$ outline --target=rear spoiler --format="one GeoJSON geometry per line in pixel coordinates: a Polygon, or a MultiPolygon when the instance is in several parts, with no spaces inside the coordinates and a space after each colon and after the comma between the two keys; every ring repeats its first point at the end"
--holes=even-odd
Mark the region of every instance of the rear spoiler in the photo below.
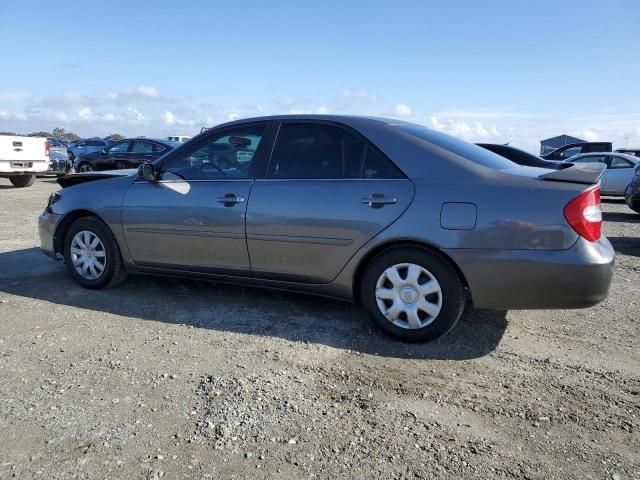
{"type": "Polygon", "coordinates": [[[577,183],[590,184],[596,184],[600,179],[606,169],[606,165],[602,163],[581,163],[577,164],[568,162],[565,167],[559,170],[554,170],[538,176],[539,179],[545,180],[577,183]]]}

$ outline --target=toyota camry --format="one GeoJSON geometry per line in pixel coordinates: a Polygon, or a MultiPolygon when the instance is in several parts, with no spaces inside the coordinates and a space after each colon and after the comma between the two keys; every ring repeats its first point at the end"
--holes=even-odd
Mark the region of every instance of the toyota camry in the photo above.
{"type": "Polygon", "coordinates": [[[467,302],[480,309],[585,308],[605,299],[612,279],[614,251],[602,232],[599,180],[605,165],[567,163],[555,169],[520,166],[487,150],[423,126],[387,119],[347,116],[311,115],[262,117],[231,122],[212,128],[139,169],[74,174],[58,179],[63,188],[52,195],[38,222],[42,248],[48,255],[64,261],[71,276],[84,287],[95,289],[115,287],[130,274],[150,274],[200,278],[311,293],[362,303],[381,330],[406,341],[427,341],[443,335],[457,323],[467,302]]]}

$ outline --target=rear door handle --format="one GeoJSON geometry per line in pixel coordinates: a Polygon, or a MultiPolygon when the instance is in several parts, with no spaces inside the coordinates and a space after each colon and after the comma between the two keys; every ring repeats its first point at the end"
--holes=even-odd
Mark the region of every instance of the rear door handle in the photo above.
{"type": "Polygon", "coordinates": [[[397,198],[393,197],[387,197],[383,194],[375,193],[361,199],[361,203],[362,203],[372,208],[380,208],[385,205],[397,203],[397,198]]]}
{"type": "Polygon", "coordinates": [[[219,197],[217,200],[218,203],[221,203],[225,205],[223,206],[233,206],[240,203],[244,203],[245,202],[245,198],[232,193],[228,193],[230,194],[226,194],[222,197],[219,197]]]}

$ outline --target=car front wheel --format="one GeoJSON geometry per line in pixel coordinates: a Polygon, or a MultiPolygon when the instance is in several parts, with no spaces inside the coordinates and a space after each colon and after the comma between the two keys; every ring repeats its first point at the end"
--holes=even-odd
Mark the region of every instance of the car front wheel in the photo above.
{"type": "Polygon", "coordinates": [[[78,168],[79,172],[93,172],[94,170],[93,166],[89,163],[88,162],[84,162],[80,164],[78,168]]]}
{"type": "Polygon", "coordinates": [[[387,333],[403,341],[422,342],[433,340],[449,332],[459,320],[464,310],[466,298],[465,288],[457,272],[445,257],[434,251],[417,247],[408,246],[390,248],[377,255],[367,267],[362,278],[361,291],[362,301],[377,326],[387,333]]]}
{"type": "Polygon", "coordinates": [[[127,273],[125,269],[117,242],[109,228],[100,219],[93,217],[84,217],[75,221],[66,233],[64,247],[64,257],[67,268],[75,280],[82,286],[92,289],[98,289],[114,287],[120,284],[126,279],[127,273]]]}

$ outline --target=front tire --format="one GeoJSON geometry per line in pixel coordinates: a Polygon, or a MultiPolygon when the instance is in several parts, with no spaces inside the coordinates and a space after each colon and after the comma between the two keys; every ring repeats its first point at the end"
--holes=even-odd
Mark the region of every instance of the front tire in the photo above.
{"type": "Polygon", "coordinates": [[[34,174],[28,174],[24,175],[20,175],[14,176],[9,177],[10,181],[15,187],[20,188],[28,187],[32,185],[35,181],[36,175],[34,174]]]}
{"type": "Polygon", "coordinates": [[[79,165],[78,170],[80,173],[87,172],[92,172],[95,170],[92,165],[88,162],[84,162],[79,165]]]}
{"type": "Polygon", "coordinates": [[[64,245],[64,256],[67,269],[75,280],[85,288],[94,289],[112,288],[121,284],[127,278],[127,273],[123,263],[119,247],[115,238],[110,230],[102,221],[95,217],[84,217],[75,221],[66,233],[64,245]]]}
{"type": "Polygon", "coordinates": [[[437,252],[424,248],[406,246],[408,247],[394,247],[384,251],[372,259],[363,274],[360,293],[363,303],[375,324],[386,333],[401,340],[409,342],[427,342],[443,336],[453,328],[460,318],[464,310],[466,299],[465,288],[458,273],[446,258],[437,252]]]}

